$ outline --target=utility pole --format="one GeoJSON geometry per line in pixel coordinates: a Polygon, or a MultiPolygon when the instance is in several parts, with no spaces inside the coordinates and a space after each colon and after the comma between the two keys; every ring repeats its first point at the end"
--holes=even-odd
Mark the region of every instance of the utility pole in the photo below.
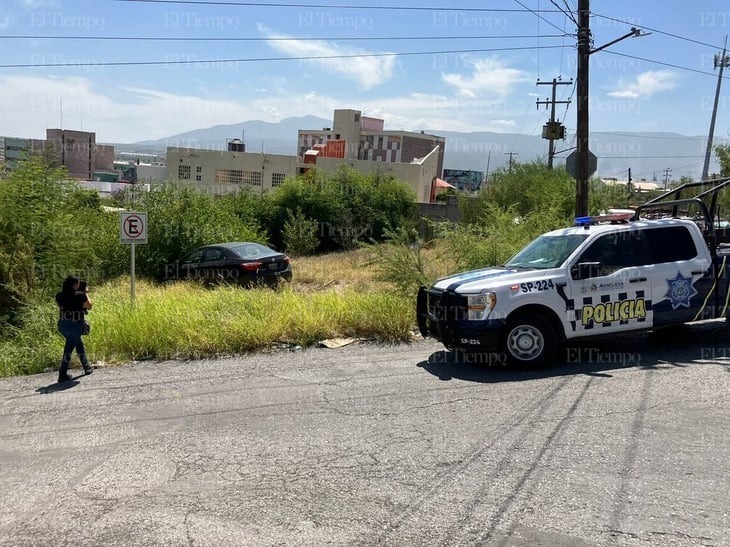
{"type": "Polygon", "coordinates": [[[590,159],[596,160],[591,154],[589,148],[589,56],[627,38],[645,35],[638,28],[632,27],[630,32],[599,47],[591,49],[592,39],[590,28],[590,11],[589,0],[578,0],[577,43],[577,72],[576,83],[577,105],[576,142],[574,176],[576,180],[576,198],[575,211],[576,217],[588,215],[588,180],[595,166],[590,159]]]}
{"type": "Polygon", "coordinates": [[[665,168],[664,171],[664,191],[666,192],[667,190],[669,178],[669,173],[671,172],[671,168],[665,168]]]}
{"type": "Polygon", "coordinates": [[[712,113],[705,156],[701,180],[703,181],[708,178],[708,172],[714,134],[714,130],[723,73],[723,68],[730,66],[730,56],[726,55],[727,35],[726,36],[722,54],[721,56],[715,55],[714,60],[714,68],[719,68],[719,70],[713,109],[712,113]]]}
{"type": "Polygon", "coordinates": [[[627,192],[629,199],[631,196],[633,191],[632,186],[632,171],[630,167],[628,169],[627,188],[627,192]]]}
{"type": "Polygon", "coordinates": [[[488,154],[486,169],[485,178],[484,183],[486,187],[488,184],[489,177],[489,173],[491,154],[491,149],[490,151],[489,149],[488,154]]]}
{"type": "Polygon", "coordinates": [[[513,156],[520,155],[517,153],[513,152],[509,152],[504,154],[509,156],[509,173],[512,173],[513,160],[513,156]]]}
{"type": "Polygon", "coordinates": [[[555,121],[555,108],[556,104],[570,104],[571,100],[566,100],[556,101],[556,90],[558,85],[573,85],[572,80],[565,82],[553,78],[552,82],[541,82],[538,80],[536,85],[552,85],[552,99],[543,101],[537,100],[536,103],[538,110],[540,105],[551,105],[550,121],[543,127],[542,137],[549,140],[548,169],[553,169],[553,160],[555,153],[555,140],[565,138],[565,128],[562,123],[555,121]]]}
{"type": "Polygon", "coordinates": [[[576,167],[576,193],[575,214],[576,218],[588,215],[588,177],[589,129],[589,110],[588,106],[589,94],[589,56],[591,52],[591,42],[589,0],[578,0],[578,16],[577,45],[578,55],[576,84],[577,104],[577,111],[576,142],[577,146],[576,167]]]}

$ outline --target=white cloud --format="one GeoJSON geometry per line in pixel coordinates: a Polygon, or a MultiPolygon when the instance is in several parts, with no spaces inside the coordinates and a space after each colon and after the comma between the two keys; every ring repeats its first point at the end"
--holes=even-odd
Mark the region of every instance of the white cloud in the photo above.
{"type": "Polygon", "coordinates": [[[36,138],[44,138],[46,128],[82,129],[96,132],[98,142],[131,142],[161,138],[192,130],[256,119],[275,122],[287,117],[307,114],[330,118],[337,102],[314,94],[307,96],[294,96],[280,92],[262,98],[260,93],[230,99],[226,97],[182,95],[151,89],[128,87],[112,89],[94,84],[84,77],[0,76],[0,135],[36,138]]]}
{"type": "Polygon", "coordinates": [[[58,0],[21,0],[21,4],[28,9],[34,9],[54,7],[58,7],[59,3],[58,0]]]}
{"type": "Polygon", "coordinates": [[[357,81],[364,89],[370,89],[390,79],[393,75],[396,58],[394,54],[386,54],[376,57],[366,57],[357,55],[368,55],[373,53],[363,49],[337,45],[331,42],[289,39],[285,40],[273,40],[273,38],[290,38],[283,35],[275,34],[263,25],[257,24],[258,30],[269,39],[269,46],[291,57],[300,58],[309,57],[300,61],[300,68],[304,70],[325,71],[342,75],[349,79],[357,81]],[[348,56],[344,58],[333,58],[337,56],[348,56]]]}
{"type": "Polygon", "coordinates": [[[123,87],[111,88],[82,77],[0,76],[0,135],[37,138],[45,138],[45,129],[59,127],[95,131],[99,142],[133,142],[167,137],[193,130],[257,119],[272,122],[293,116],[312,115],[330,120],[335,108],[355,108],[370,116],[384,118],[387,129],[459,131],[509,131],[515,125],[511,118],[521,118],[524,112],[512,112],[504,101],[469,98],[437,94],[415,93],[377,99],[373,99],[370,93],[344,99],[312,91],[294,94],[285,86],[273,85],[265,95],[256,91],[244,94],[237,90],[234,98],[218,95],[211,90],[197,96],[190,94],[177,94],[144,87],[123,87]]]}
{"type": "MultiPolygon", "coordinates": [[[[7,6],[0,6],[0,29],[7,29],[13,26],[31,11],[42,9],[46,9],[59,6],[59,0],[15,0],[12,4],[6,0],[7,6]]],[[[33,17],[32,12],[31,17],[33,17]]]]}
{"type": "Polygon", "coordinates": [[[619,82],[619,89],[608,93],[608,96],[620,98],[639,99],[649,98],[656,93],[670,90],[675,88],[677,84],[678,75],[670,70],[661,70],[657,71],[648,71],[641,73],[637,76],[635,81],[627,83],[622,81],[619,82]]]}
{"type": "Polygon", "coordinates": [[[467,75],[455,73],[442,73],[441,77],[444,82],[456,88],[458,94],[467,97],[474,98],[482,96],[505,97],[511,92],[515,84],[528,80],[526,73],[518,69],[510,68],[503,62],[495,57],[488,58],[468,62],[473,69],[471,74],[467,75]]]}

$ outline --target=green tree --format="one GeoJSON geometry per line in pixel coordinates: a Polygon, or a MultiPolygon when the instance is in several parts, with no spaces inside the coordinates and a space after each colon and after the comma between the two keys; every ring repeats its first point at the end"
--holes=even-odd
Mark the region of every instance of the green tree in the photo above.
{"type": "Polygon", "coordinates": [[[717,145],[715,148],[715,153],[720,163],[721,169],[720,176],[725,177],[730,176],[730,145],[717,145]]]}
{"type": "Polygon", "coordinates": [[[99,211],[99,204],[92,194],[80,189],[76,183],[68,181],[64,169],[51,167],[41,156],[30,156],[11,171],[5,173],[0,181],[0,283],[11,285],[24,294],[36,288],[54,287],[69,273],[87,274],[99,260],[88,243],[87,216],[99,211]]]}
{"type": "Polygon", "coordinates": [[[489,201],[504,209],[512,209],[518,215],[525,215],[532,211],[540,209],[556,209],[564,213],[566,217],[572,216],[575,206],[575,182],[562,167],[552,170],[548,169],[546,163],[540,159],[526,163],[513,163],[511,171],[503,170],[498,171],[482,196],[489,201]]]}
{"type": "Polygon", "coordinates": [[[288,180],[272,194],[268,229],[271,239],[278,244],[283,244],[283,228],[291,211],[301,210],[304,216],[317,222],[319,226],[318,233],[320,250],[326,251],[352,248],[359,242],[384,239],[386,230],[414,222],[416,207],[414,194],[407,186],[391,177],[378,174],[364,175],[348,167],[344,167],[331,174],[323,174],[313,170],[295,179],[288,180]]]}

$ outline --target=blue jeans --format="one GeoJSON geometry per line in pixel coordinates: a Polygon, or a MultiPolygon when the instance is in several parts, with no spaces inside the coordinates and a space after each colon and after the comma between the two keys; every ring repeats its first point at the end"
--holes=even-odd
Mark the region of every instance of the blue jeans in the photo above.
{"type": "Polygon", "coordinates": [[[82,332],[83,322],[62,319],[58,321],[58,329],[65,339],[64,351],[59,370],[59,376],[65,376],[67,372],[73,350],[75,349],[84,369],[88,368],[88,363],[84,345],[82,338],[82,332]]]}

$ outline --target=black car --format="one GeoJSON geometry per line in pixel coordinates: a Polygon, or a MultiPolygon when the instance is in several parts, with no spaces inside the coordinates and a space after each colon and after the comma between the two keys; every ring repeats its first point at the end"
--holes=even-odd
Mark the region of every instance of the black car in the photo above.
{"type": "Polygon", "coordinates": [[[282,280],[291,281],[292,271],[289,256],[255,242],[232,242],[204,246],[191,251],[166,272],[166,279],[198,280],[207,285],[222,283],[238,284],[244,286],[252,286],[260,284],[275,285],[282,280]]]}

